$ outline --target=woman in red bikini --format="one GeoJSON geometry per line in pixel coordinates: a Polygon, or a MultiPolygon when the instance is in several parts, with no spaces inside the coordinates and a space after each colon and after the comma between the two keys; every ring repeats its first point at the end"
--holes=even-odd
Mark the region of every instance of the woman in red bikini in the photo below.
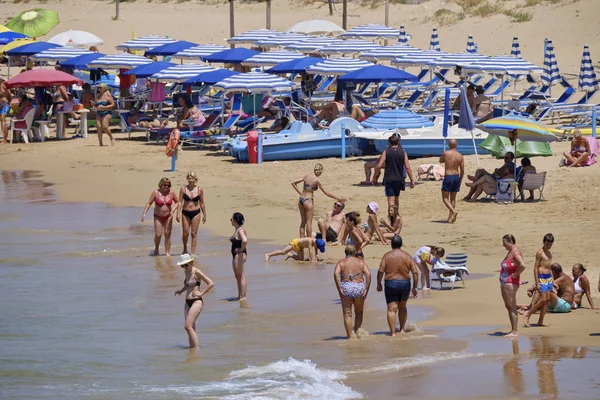
{"type": "Polygon", "coordinates": [[[503,236],[502,241],[503,245],[508,252],[501,264],[500,276],[501,292],[506,308],[508,312],[511,325],[511,332],[503,336],[511,338],[518,336],[517,328],[518,320],[516,294],[520,284],[520,275],[525,269],[525,264],[520,250],[516,245],[516,241],[513,235],[508,234],[503,236]]]}
{"type": "Polygon", "coordinates": [[[141,221],[143,223],[147,212],[154,202],[155,206],[154,211],[154,216],[155,238],[154,236],[155,249],[153,255],[159,256],[159,245],[164,232],[165,244],[165,254],[170,257],[171,238],[171,234],[173,222],[173,214],[178,208],[178,197],[171,189],[171,181],[167,178],[162,178],[158,184],[158,189],[153,191],[144,209],[141,221]]]}

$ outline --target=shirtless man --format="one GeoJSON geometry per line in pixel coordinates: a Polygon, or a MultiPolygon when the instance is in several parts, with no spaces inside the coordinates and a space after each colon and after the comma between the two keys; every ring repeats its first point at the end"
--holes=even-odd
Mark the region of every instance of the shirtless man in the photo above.
{"type": "Polygon", "coordinates": [[[333,206],[332,210],[326,214],[326,219],[318,218],[318,226],[321,234],[321,238],[325,239],[328,243],[336,242],[340,233],[344,231],[345,217],[343,211],[345,207],[345,203],[336,201],[333,206]]]}
{"type": "Polygon", "coordinates": [[[401,249],[402,245],[402,238],[399,236],[394,236],[391,241],[392,250],[384,254],[379,267],[377,278],[377,291],[381,292],[383,289],[381,281],[385,274],[385,295],[387,306],[387,319],[391,336],[395,336],[396,332],[396,314],[398,314],[398,318],[400,325],[400,329],[399,333],[404,334],[407,317],[407,310],[406,306],[411,290],[411,283],[410,281],[412,273],[412,293],[413,297],[417,297],[418,271],[411,255],[401,249]]]}
{"type": "Polygon", "coordinates": [[[462,154],[456,150],[457,142],[454,138],[449,141],[449,150],[443,152],[440,158],[439,162],[445,164],[445,173],[442,185],[442,197],[444,205],[449,209],[449,215],[447,221],[449,223],[455,223],[458,213],[456,209],[456,198],[457,194],[460,190],[464,174],[464,160],[462,154]]]}
{"type": "Polygon", "coordinates": [[[570,312],[574,301],[575,291],[573,280],[562,271],[562,267],[558,263],[554,263],[551,267],[552,274],[554,281],[554,286],[557,292],[550,292],[550,299],[548,305],[548,311],[555,313],[566,313],[570,312]]]}
{"type": "Polygon", "coordinates": [[[534,281],[536,286],[536,290],[539,294],[537,302],[524,315],[524,319],[525,327],[530,327],[529,318],[538,310],[540,310],[540,314],[538,322],[538,326],[547,326],[542,322],[546,313],[550,299],[550,294],[553,288],[552,273],[551,269],[552,261],[552,254],[550,251],[554,241],[554,237],[550,232],[543,237],[543,246],[536,254],[536,259],[534,269],[534,281]]]}
{"type": "Polygon", "coordinates": [[[8,142],[8,126],[6,123],[6,116],[10,110],[10,103],[12,100],[12,95],[10,90],[6,87],[4,78],[0,76],[0,133],[3,137],[3,142],[6,143],[8,142]]]}

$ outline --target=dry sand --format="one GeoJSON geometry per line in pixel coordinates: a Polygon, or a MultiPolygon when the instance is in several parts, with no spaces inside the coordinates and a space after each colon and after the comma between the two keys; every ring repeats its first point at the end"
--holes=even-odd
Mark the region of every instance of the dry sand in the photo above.
{"type": "MultiPolygon", "coordinates": [[[[556,259],[568,272],[573,263],[580,262],[587,266],[596,304],[600,306],[596,288],[600,271],[594,253],[598,236],[600,181],[598,166],[578,169],[558,168],[559,155],[568,148],[567,142],[552,145],[554,156],[533,159],[538,171],[547,171],[546,202],[522,203],[505,206],[491,203],[459,204],[459,220],[453,225],[442,223],[447,214],[440,200],[440,182],[423,182],[402,195],[401,206],[404,222],[403,235],[408,251],[415,251],[421,244],[438,243],[448,251],[469,253],[470,272],[494,274],[490,278],[468,281],[467,288],[451,291],[434,291],[418,303],[435,307],[438,312],[424,324],[440,326],[463,325],[508,326],[508,319],[501,300],[496,275],[505,252],[500,239],[507,232],[515,235],[527,262],[525,280],[533,281],[533,264],[535,252],[541,245],[543,235],[551,231],[557,237],[553,250],[556,259]]],[[[177,187],[183,184],[186,170],[196,170],[206,194],[208,217],[206,228],[220,235],[230,235],[229,218],[232,212],[242,211],[246,216],[250,240],[264,239],[282,245],[297,235],[299,222],[297,195],[289,183],[311,171],[314,161],[271,162],[261,165],[238,164],[214,151],[192,150],[181,152],[177,173],[165,172],[171,167],[163,147],[136,140],[119,140],[114,147],[98,147],[96,138],[92,134],[88,140],[70,140],[0,146],[0,169],[41,170],[48,181],[55,182],[59,196],[66,201],[100,201],[122,206],[142,206],[162,175],[171,177],[177,187]]],[[[506,16],[495,16],[489,19],[467,19],[454,26],[440,28],[442,50],[462,51],[468,34],[473,33],[482,53],[493,54],[509,51],[513,34],[520,36],[524,57],[535,63],[542,63],[543,37],[553,37],[561,72],[577,73],[583,43],[589,43],[600,57],[598,42],[600,2],[594,0],[583,0],[565,5],[536,6],[532,22],[513,25],[506,16]]],[[[228,32],[228,5],[205,6],[192,3],[122,3],[120,21],[111,21],[115,4],[98,1],[61,1],[55,8],[59,10],[62,22],[53,33],[69,29],[84,29],[96,33],[106,41],[101,51],[112,52],[113,46],[130,38],[133,29],[139,35],[155,33],[193,41],[222,43],[228,32]]],[[[355,184],[364,179],[361,158],[319,160],[326,167],[322,182],[327,189],[348,199],[347,210],[363,211],[370,200],[385,204],[382,187],[362,187],[355,184]]],[[[548,315],[547,320],[553,327],[520,329],[521,334],[544,334],[561,338],[566,344],[597,345],[597,340],[589,334],[600,332],[599,313],[588,308],[565,315],[548,315]]],[[[404,24],[413,36],[412,45],[427,47],[432,25],[423,18],[445,2],[435,0],[418,6],[392,5],[391,25],[404,24]]],[[[327,8],[316,4],[299,6],[283,1],[274,1],[273,28],[284,29],[296,22],[313,17],[323,18],[327,8]]],[[[263,27],[264,9],[263,4],[237,6],[237,32],[263,27]]],[[[383,22],[383,9],[360,9],[351,5],[349,26],[370,22],[383,22]]],[[[366,247],[367,261],[372,269],[377,268],[379,258],[387,249],[379,244],[366,247]]],[[[0,19],[35,5],[2,3],[0,19]]],[[[316,216],[323,216],[331,207],[333,201],[316,193],[316,216]]],[[[330,263],[342,256],[342,248],[329,248],[325,255],[330,263]]],[[[493,168],[501,162],[485,155],[481,160],[482,167],[493,168]]],[[[468,156],[467,171],[472,172],[476,167],[475,157],[468,156]]],[[[413,170],[421,163],[433,163],[435,159],[412,160],[413,170]]],[[[528,302],[523,288],[519,293],[519,302],[528,302]]],[[[341,17],[333,18],[341,25],[341,17]]]]}

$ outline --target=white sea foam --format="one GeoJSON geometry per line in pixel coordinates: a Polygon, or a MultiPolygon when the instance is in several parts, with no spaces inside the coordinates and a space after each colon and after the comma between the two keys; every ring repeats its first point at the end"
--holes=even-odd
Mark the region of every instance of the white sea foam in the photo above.
{"type": "Polygon", "coordinates": [[[428,365],[434,364],[440,362],[469,358],[480,357],[484,355],[483,353],[450,352],[440,352],[431,355],[403,358],[385,362],[373,367],[358,369],[345,372],[347,374],[370,373],[392,371],[396,371],[404,369],[428,365]]]}
{"type": "Polygon", "coordinates": [[[300,361],[290,357],[289,359],[279,361],[262,366],[249,366],[243,369],[231,372],[226,380],[189,386],[171,386],[164,388],[153,388],[149,391],[158,392],[172,392],[180,394],[187,394],[204,398],[216,398],[233,400],[254,399],[286,399],[293,398],[297,399],[322,398],[337,400],[356,398],[362,398],[362,395],[339,381],[346,378],[345,374],[338,371],[321,369],[309,360],[300,361]]]}

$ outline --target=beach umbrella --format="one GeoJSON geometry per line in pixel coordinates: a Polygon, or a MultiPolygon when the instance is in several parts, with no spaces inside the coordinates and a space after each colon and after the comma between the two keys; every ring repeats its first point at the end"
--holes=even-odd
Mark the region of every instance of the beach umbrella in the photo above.
{"type": "Polygon", "coordinates": [[[476,53],[463,52],[465,53],[449,54],[440,58],[436,58],[426,63],[426,65],[442,69],[453,68],[459,66],[466,66],[471,64],[477,61],[482,60],[489,57],[476,53]]]}
{"type": "Polygon", "coordinates": [[[440,51],[440,45],[438,33],[437,28],[433,28],[433,30],[430,41],[429,50],[438,51],[440,51]]]}
{"type": "Polygon", "coordinates": [[[383,46],[363,53],[359,55],[359,58],[372,61],[379,60],[393,60],[399,57],[413,53],[422,51],[421,49],[404,44],[396,44],[398,45],[387,46],[383,46]]]}
{"type": "Polygon", "coordinates": [[[119,54],[106,55],[90,62],[87,64],[89,69],[96,69],[100,68],[109,69],[130,69],[138,66],[152,63],[152,60],[144,57],[131,54],[127,53],[121,53],[119,54]]]}
{"type": "Polygon", "coordinates": [[[552,151],[549,143],[527,141],[523,141],[519,139],[516,140],[516,153],[515,150],[515,146],[511,144],[510,140],[506,137],[494,135],[489,135],[483,142],[479,144],[479,147],[490,152],[495,158],[502,158],[508,151],[515,152],[516,157],[550,156],[552,156],[552,151]]]}
{"type": "Polygon", "coordinates": [[[412,52],[402,56],[392,61],[392,63],[403,66],[413,66],[426,65],[438,59],[448,55],[449,54],[444,52],[433,50],[428,50],[426,51],[412,52]]]}
{"type": "Polygon", "coordinates": [[[281,32],[269,30],[270,29],[259,29],[245,32],[235,36],[226,41],[230,44],[254,43],[263,39],[266,39],[280,34],[281,32]]]}
{"type": "Polygon", "coordinates": [[[480,72],[480,71],[497,74],[505,74],[513,76],[524,75],[531,73],[539,73],[543,71],[542,67],[537,66],[522,59],[510,56],[495,56],[481,59],[467,66],[466,70],[470,72],[480,72]]]}
{"type": "MultiPolygon", "coordinates": [[[[56,48],[61,48],[62,46],[50,43],[44,42],[31,42],[19,46],[10,50],[5,50],[5,54],[10,57],[29,57],[45,50],[56,48]]],[[[15,42],[13,42],[8,45],[10,45],[15,42]]]]}
{"type": "Polygon", "coordinates": [[[330,21],[324,20],[317,20],[313,19],[300,22],[296,24],[289,28],[286,32],[291,33],[300,33],[310,35],[329,35],[336,36],[345,32],[345,30],[336,24],[330,21]]]}
{"type": "Polygon", "coordinates": [[[353,71],[355,71],[365,67],[375,65],[367,61],[345,57],[336,58],[326,59],[321,62],[308,67],[306,71],[311,74],[334,75],[343,75],[353,71]]]}
{"type": "Polygon", "coordinates": [[[327,46],[336,43],[341,43],[343,40],[327,37],[319,37],[315,38],[311,38],[301,41],[297,43],[286,46],[285,49],[290,50],[294,50],[299,51],[303,53],[314,53],[327,46]]]}
{"type": "Polygon", "coordinates": [[[92,54],[93,52],[83,49],[71,47],[64,47],[60,46],[60,47],[51,48],[46,50],[44,50],[31,56],[31,59],[38,62],[43,61],[49,61],[60,62],[79,56],[88,54],[92,54]]]}
{"type": "Polygon", "coordinates": [[[251,66],[261,66],[270,65],[268,66],[276,65],[293,60],[297,59],[306,58],[304,54],[299,52],[283,50],[277,51],[272,51],[260,53],[256,55],[249,58],[242,62],[242,65],[251,66]]]}
{"type": "Polygon", "coordinates": [[[106,55],[96,52],[91,52],[93,53],[77,56],[69,59],[60,63],[63,68],[69,69],[88,70],[87,64],[90,62],[95,60],[106,55]]]}
{"type": "Polygon", "coordinates": [[[340,37],[347,38],[373,38],[392,39],[397,39],[400,35],[400,31],[392,27],[387,26],[374,23],[369,23],[371,24],[366,24],[357,26],[346,32],[341,34],[340,37]]]}
{"type": "Polygon", "coordinates": [[[422,116],[410,111],[404,109],[396,108],[391,110],[385,110],[371,116],[361,123],[362,126],[369,128],[387,130],[396,129],[394,128],[401,127],[407,129],[413,128],[415,129],[434,126],[432,121],[422,116]]]}
{"type": "Polygon", "coordinates": [[[182,65],[175,65],[167,68],[150,76],[150,79],[162,82],[166,82],[181,83],[203,72],[213,71],[216,69],[207,65],[197,64],[184,64],[182,65]]]}
{"type": "Polygon", "coordinates": [[[0,25],[0,33],[5,32],[11,32],[11,30],[5,26],[4,25],[0,25]]]}
{"type": "Polygon", "coordinates": [[[49,38],[48,42],[58,44],[62,46],[66,46],[84,48],[88,48],[94,46],[99,46],[103,44],[102,39],[95,35],[89,32],[85,31],[74,30],[71,30],[57,34],[50,39],[49,38]]]}
{"type": "Polygon", "coordinates": [[[1,48],[0,49],[0,53],[6,54],[6,52],[28,44],[30,44],[38,42],[37,40],[29,38],[19,38],[21,39],[16,39],[7,44],[1,48]]]}
{"type": "Polygon", "coordinates": [[[400,27],[399,32],[398,43],[404,45],[408,45],[408,36],[405,31],[405,27],[403,25],[401,26],[400,27]]]}
{"type": "Polygon", "coordinates": [[[220,45],[212,44],[204,44],[202,45],[194,46],[182,51],[177,52],[173,56],[173,58],[186,59],[201,59],[206,56],[228,49],[228,47],[220,45]]]}
{"type": "Polygon", "coordinates": [[[518,37],[515,36],[512,43],[511,48],[510,56],[518,58],[521,58],[521,54],[519,42],[518,37]]]}
{"type": "Polygon", "coordinates": [[[177,64],[169,62],[163,61],[157,61],[159,62],[154,62],[136,67],[127,71],[122,75],[134,75],[140,78],[147,78],[170,67],[176,66],[177,64]]]}
{"type": "Polygon", "coordinates": [[[228,77],[221,81],[214,84],[213,86],[223,90],[226,92],[251,92],[255,93],[259,92],[276,91],[288,91],[296,87],[295,83],[275,75],[257,72],[250,72],[248,73],[242,73],[228,77]]]}
{"type": "Polygon", "coordinates": [[[0,32],[0,45],[5,45],[19,39],[27,38],[27,36],[23,34],[16,32],[8,31],[4,31],[6,32],[0,32]]]}
{"type": "Polygon", "coordinates": [[[116,46],[117,50],[125,51],[136,50],[148,50],[160,46],[167,44],[176,42],[176,40],[169,38],[165,36],[155,35],[148,35],[146,36],[138,37],[120,44],[116,46]]]}
{"type": "Polygon", "coordinates": [[[330,44],[320,49],[318,53],[329,54],[347,54],[360,53],[373,50],[381,47],[383,47],[379,45],[370,41],[362,40],[358,40],[348,39],[350,40],[345,40],[335,43],[330,44]]]}
{"type": "Polygon", "coordinates": [[[468,38],[466,48],[466,52],[469,53],[477,53],[477,50],[472,35],[469,35],[468,38]]]}
{"type": "Polygon", "coordinates": [[[541,79],[544,83],[544,85],[549,86],[549,93],[551,96],[551,89],[553,85],[561,82],[561,77],[556,58],[552,41],[548,40],[547,44],[545,47],[544,62],[544,66],[543,71],[541,75],[541,79]]]}
{"type": "Polygon", "coordinates": [[[291,73],[295,73],[304,72],[307,68],[325,60],[323,58],[313,57],[305,57],[303,58],[297,59],[282,63],[266,70],[265,72],[275,74],[291,73]]]}
{"type": "Polygon", "coordinates": [[[338,82],[367,82],[371,83],[394,82],[416,81],[417,77],[402,70],[381,65],[372,65],[348,73],[338,77],[338,82]]]}
{"type": "Polygon", "coordinates": [[[232,76],[240,74],[240,72],[220,68],[212,71],[204,72],[183,82],[183,87],[184,89],[190,86],[207,85],[212,85],[232,76]]]}
{"type": "Polygon", "coordinates": [[[202,60],[208,62],[226,63],[235,64],[239,64],[247,59],[261,53],[255,50],[243,48],[236,48],[234,49],[229,49],[214,53],[210,55],[203,57],[202,60]]]}
{"type": "Polygon", "coordinates": [[[145,57],[156,56],[171,56],[179,52],[181,52],[191,48],[198,45],[195,43],[181,40],[155,47],[145,52],[145,57]]]}
{"type": "Polygon", "coordinates": [[[304,34],[288,33],[281,33],[281,34],[255,42],[255,46],[267,48],[274,47],[284,47],[312,37],[304,34]]]}
{"type": "Polygon", "coordinates": [[[13,31],[21,33],[31,37],[38,37],[46,34],[59,23],[58,13],[55,11],[38,8],[28,10],[20,13],[6,24],[6,27],[13,31]]]}
{"type": "Polygon", "coordinates": [[[593,65],[588,45],[584,45],[584,48],[581,62],[578,85],[579,90],[587,93],[591,92],[595,92],[599,90],[599,83],[593,65]]]}
{"type": "Polygon", "coordinates": [[[545,142],[553,142],[559,140],[550,130],[549,128],[529,118],[513,114],[509,114],[501,117],[493,118],[476,126],[478,128],[490,134],[506,137],[510,138],[512,132],[516,131],[517,138],[524,141],[545,142]]]}
{"type": "Polygon", "coordinates": [[[465,86],[461,84],[460,89],[460,103],[459,116],[458,127],[471,132],[473,146],[476,157],[476,161],[479,166],[479,161],[476,144],[473,131],[475,127],[475,121],[473,116],[472,111],[467,98],[465,86]]]}
{"type": "Polygon", "coordinates": [[[6,82],[6,87],[11,88],[18,87],[22,88],[39,87],[45,87],[62,85],[69,86],[75,84],[82,85],[82,80],[64,72],[52,69],[39,68],[23,72],[12,78],[6,82]]]}

